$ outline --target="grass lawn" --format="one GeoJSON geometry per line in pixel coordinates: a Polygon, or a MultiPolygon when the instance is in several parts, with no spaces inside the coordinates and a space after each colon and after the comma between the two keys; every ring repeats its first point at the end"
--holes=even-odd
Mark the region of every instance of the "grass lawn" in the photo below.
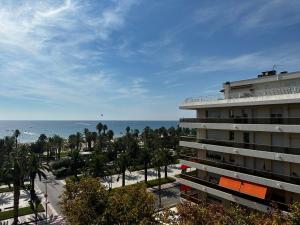
{"type": "MultiPolygon", "coordinates": [[[[10,187],[6,187],[4,188],[0,188],[0,193],[11,192],[13,191],[13,187],[9,188],[10,187]]],[[[27,189],[31,186],[29,184],[25,184],[25,188],[27,189]]],[[[21,189],[22,191],[22,188],[21,189]]]]}
{"type": "MultiPolygon", "coordinates": [[[[13,210],[7,210],[9,211],[0,212],[0,221],[2,220],[6,220],[12,218],[13,218],[13,210]]],[[[30,207],[25,207],[23,208],[19,208],[19,216],[22,216],[32,214],[34,213],[30,207]]],[[[38,208],[38,212],[44,212],[44,209],[42,205],[40,204],[38,208]]]]}

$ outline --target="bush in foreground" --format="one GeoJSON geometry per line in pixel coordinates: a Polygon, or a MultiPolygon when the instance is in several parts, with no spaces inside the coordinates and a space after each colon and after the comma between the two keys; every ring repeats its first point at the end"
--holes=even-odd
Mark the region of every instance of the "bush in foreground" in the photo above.
{"type": "Polygon", "coordinates": [[[101,183],[99,178],[84,177],[78,182],[67,179],[65,189],[60,202],[63,215],[64,215],[69,223],[73,225],[81,225],[122,224],[134,225],[135,224],[150,224],[154,223],[153,214],[154,216],[154,202],[155,200],[153,194],[149,193],[143,184],[126,187],[112,191],[108,191],[101,183]]]}
{"type": "Polygon", "coordinates": [[[167,210],[160,214],[159,219],[162,224],[177,225],[216,225],[214,224],[223,225],[231,225],[235,224],[240,225],[299,225],[300,219],[300,203],[298,202],[291,204],[290,209],[290,213],[284,213],[274,208],[267,213],[263,213],[245,208],[233,203],[230,207],[224,207],[220,204],[214,204],[204,203],[196,204],[188,202],[181,203],[177,207],[177,212],[167,210]]]}

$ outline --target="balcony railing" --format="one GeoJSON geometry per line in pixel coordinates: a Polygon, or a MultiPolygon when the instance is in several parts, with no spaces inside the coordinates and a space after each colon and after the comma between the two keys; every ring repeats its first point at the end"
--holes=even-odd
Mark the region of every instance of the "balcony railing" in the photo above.
{"type": "Polygon", "coordinates": [[[241,117],[239,118],[182,118],[181,117],[180,122],[193,123],[221,123],[240,124],[277,124],[296,125],[300,125],[300,118],[291,118],[293,117],[287,118],[255,118],[241,117]]]}
{"type": "Polygon", "coordinates": [[[300,148],[296,148],[280,146],[274,146],[266,145],[254,144],[231,141],[220,140],[206,139],[198,139],[194,136],[184,136],[179,139],[182,141],[191,142],[195,142],[199,143],[206,144],[221,146],[238,148],[242,148],[252,150],[264,151],[268,152],[281,153],[289,154],[300,155],[300,148]]]}
{"type": "MultiPolygon", "coordinates": [[[[228,193],[248,200],[260,203],[267,206],[277,206],[279,209],[287,211],[289,207],[288,206],[288,205],[282,202],[274,201],[275,200],[262,199],[249,195],[230,189],[217,185],[219,184],[213,183],[208,181],[195,176],[196,175],[188,174],[182,174],[179,176],[183,179],[199,184],[228,193]]],[[[184,193],[180,193],[184,195],[182,197],[186,198],[187,196],[187,200],[195,201],[197,204],[197,198],[193,197],[195,196],[190,196],[184,193]]]]}
{"type": "Polygon", "coordinates": [[[264,170],[252,169],[236,165],[235,164],[224,161],[219,161],[203,159],[198,158],[193,156],[185,155],[181,154],[179,158],[189,161],[203,164],[219,168],[224,169],[230,170],[234,172],[239,172],[247,174],[261,177],[279,181],[286,182],[298,185],[300,185],[300,177],[290,176],[275,173],[270,171],[264,170]]]}
{"type": "MultiPolygon", "coordinates": [[[[230,93],[229,95],[229,99],[250,98],[260,97],[262,98],[265,96],[287,95],[292,94],[296,94],[300,93],[300,87],[295,86],[293,87],[285,87],[273,88],[269,89],[257,90],[253,92],[238,92],[230,93]]],[[[218,95],[206,96],[194,97],[186,98],[183,103],[183,105],[184,105],[196,102],[202,103],[201,102],[215,101],[224,100],[224,96],[220,94],[218,95]]]]}

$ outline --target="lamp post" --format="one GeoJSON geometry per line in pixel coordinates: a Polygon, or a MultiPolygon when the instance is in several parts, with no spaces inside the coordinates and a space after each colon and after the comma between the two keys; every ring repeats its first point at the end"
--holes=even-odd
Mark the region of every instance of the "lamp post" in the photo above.
{"type": "Polygon", "coordinates": [[[48,202],[49,204],[48,199],[48,192],[47,187],[48,181],[47,178],[44,182],[45,186],[45,194],[44,195],[46,203],[45,201],[46,210],[45,208],[46,216],[46,225],[48,224],[48,202]]]}

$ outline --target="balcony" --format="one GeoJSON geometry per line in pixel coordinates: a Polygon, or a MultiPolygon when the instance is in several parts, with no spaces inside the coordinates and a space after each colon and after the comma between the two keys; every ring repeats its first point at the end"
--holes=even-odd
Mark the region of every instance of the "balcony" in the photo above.
{"type": "Polygon", "coordinates": [[[289,183],[293,184],[300,185],[300,179],[299,177],[291,176],[284,175],[271,172],[272,171],[262,170],[252,169],[236,165],[233,165],[235,164],[224,161],[219,161],[203,159],[198,158],[193,156],[185,155],[181,154],[180,157],[181,159],[189,161],[206,165],[218,168],[229,170],[234,172],[238,172],[246,174],[270,179],[289,183]]]}
{"type": "MultiPolygon", "coordinates": [[[[220,191],[232,194],[232,195],[240,197],[244,199],[262,204],[269,207],[272,206],[276,206],[280,209],[286,211],[288,210],[288,205],[282,202],[275,201],[273,200],[256,198],[256,197],[245,194],[237,191],[220,186],[218,184],[210,182],[195,176],[197,175],[194,172],[186,174],[181,174],[180,177],[191,182],[206,186],[220,191]]],[[[182,194],[181,192],[181,197],[185,198],[190,201],[197,203],[199,203],[199,200],[194,196],[190,196],[187,194],[183,192],[182,194]]]]}
{"type": "Polygon", "coordinates": [[[300,149],[298,148],[287,147],[279,146],[274,146],[255,144],[246,143],[231,141],[220,140],[204,139],[198,139],[197,140],[195,136],[184,136],[179,139],[182,141],[191,142],[195,142],[199,143],[206,144],[221,146],[239,148],[261,151],[278,153],[291,154],[296,155],[300,155],[300,149]]]}
{"type": "Polygon", "coordinates": [[[232,106],[241,104],[246,103],[253,105],[284,103],[287,103],[284,101],[289,101],[293,102],[295,99],[299,99],[300,95],[300,88],[296,86],[292,87],[285,87],[257,90],[250,92],[236,92],[230,93],[228,99],[224,99],[224,95],[206,96],[186,98],[179,108],[186,109],[191,109],[200,107],[224,107],[224,104],[232,106]]]}
{"type": "Polygon", "coordinates": [[[300,118],[255,118],[241,117],[239,118],[181,118],[180,121],[182,123],[219,123],[238,124],[275,124],[294,125],[300,125],[300,118]]]}

